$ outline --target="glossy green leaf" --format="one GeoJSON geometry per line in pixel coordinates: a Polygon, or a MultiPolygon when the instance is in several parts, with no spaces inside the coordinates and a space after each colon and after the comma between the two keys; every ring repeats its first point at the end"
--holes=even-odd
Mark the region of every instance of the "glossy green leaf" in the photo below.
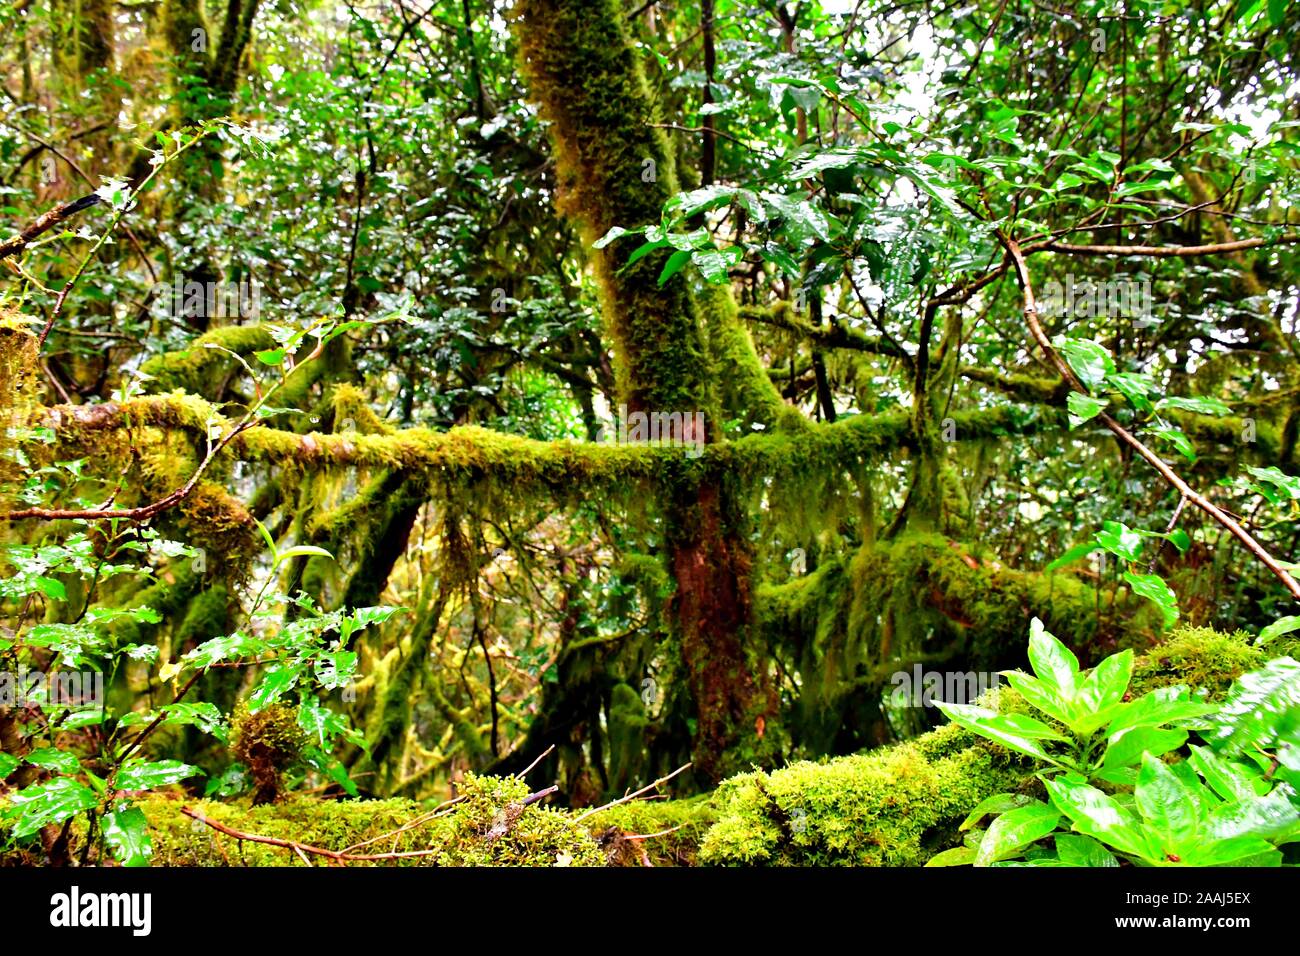
{"type": "Polygon", "coordinates": [[[1114,362],[1108,350],[1091,340],[1062,337],[1057,337],[1052,343],[1086,387],[1093,391],[1104,382],[1108,376],[1116,372],[1114,362]]]}
{"type": "Polygon", "coordinates": [[[1148,825],[1166,836],[1162,841],[1167,850],[1180,849],[1193,843],[1199,835],[1201,822],[1197,804],[1184,784],[1172,770],[1158,758],[1148,753],[1143,756],[1134,793],[1136,807],[1148,825]]]}
{"type": "Polygon", "coordinates": [[[144,813],[139,807],[105,813],[102,823],[105,841],[113,852],[114,857],[122,866],[131,867],[147,866],[154,850],[148,830],[148,823],[144,813]]]}
{"type": "Polygon", "coordinates": [[[987,866],[994,862],[1017,855],[1028,845],[1052,832],[1060,818],[1060,813],[1048,804],[1036,803],[1007,811],[994,819],[985,833],[974,862],[975,866],[987,866]]]}
{"type": "Polygon", "coordinates": [[[969,830],[986,816],[990,814],[999,814],[1029,804],[1033,799],[1027,795],[1015,793],[998,793],[990,796],[981,801],[971,812],[960,826],[958,830],[963,831],[969,830]]]}
{"type": "Polygon", "coordinates": [[[967,865],[973,864],[977,853],[976,848],[962,846],[949,849],[937,854],[925,863],[925,867],[943,867],[967,865]]]}
{"type": "Polygon", "coordinates": [[[46,826],[59,824],[78,813],[94,808],[99,802],[95,790],[69,777],[58,777],[49,781],[31,786],[9,796],[9,805],[3,812],[14,819],[12,834],[15,838],[20,838],[32,835],[46,826]]]}
{"type": "Polygon", "coordinates": [[[1079,392],[1071,392],[1067,397],[1067,401],[1069,417],[1069,426],[1073,429],[1097,416],[1105,407],[1105,402],[1079,392]]]}
{"type": "Polygon", "coordinates": [[[146,790],[168,785],[196,775],[202,775],[203,771],[198,768],[176,760],[170,759],[150,762],[138,760],[129,760],[119,768],[114,779],[115,788],[123,791],[146,790]]]}
{"type": "Polygon", "coordinates": [[[1081,867],[1118,867],[1118,861],[1101,843],[1089,837],[1076,834],[1060,833],[1055,838],[1058,859],[1066,865],[1081,867]]]}
{"type": "Polygon", "coordinates": [[[1054,806],[1070,819],[1075,830],[1125,854],[1142,857],[1149,853],[1149,848],[1142,831],[1141,821],[1133,812],[1124,808],[1111,797],[1092,786],[1065,779],[1049,779],[1044,782],[1054,806]]]}
{"type": "Polygon", "coordinates": [[[1141,574],[1127,571],[1123,577],[1135,593],[1155,603],[1160,610],[1166,627],[1172,626],[1181,616],[1177,605],[1177,597],[1164,579],[1157,574],[1141,574]]]}
{"type": "Polygon", "coordinates": [[[972,731],[996,742],[1012,750],[1047,761],[1049,757],[1035,738],[1027,737],[1022,734],[1009,732],[999,723],[994,723],[989,715],[997,716],[995,712],[970,705],[961,705],[935,701],[935,705],[952,721],[972,731]]]}
{"type": "Polygon", "coordinates": [[[1058,693],[1063,701],[1068,702],[1073,698],[1079,667],[1077,656],[1046,630],[1041,620],[1036,617],[1032,619],[1028,654],[1031,666],[1037,677],[1049,688],[1058,693]]]}

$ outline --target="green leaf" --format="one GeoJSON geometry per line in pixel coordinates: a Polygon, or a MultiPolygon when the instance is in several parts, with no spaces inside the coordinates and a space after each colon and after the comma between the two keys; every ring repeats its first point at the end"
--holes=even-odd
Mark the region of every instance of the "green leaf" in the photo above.
{"type": "Polygon", "coordinates": [[[1181,430],[1166,425],[1153,429],[1152,434],[1172,443],[1175,447],[1189,462],[1194,463],[1197,457],[1192,443],[1181,430]]]}
{"type": "Polygon", "coordinates": [[[274,559],[277,552],[276,544],[268,530],[260,520],[253,518],[254,522],[274,559]]]}
{"type": "Polygon", "coordinates": [[[1105,550],[1129,562],[1140,561],[1142,546],[1142,535],[1120,522],[1112,521],[1104,521],[1102,530],[1095,535],[1096,543],[1105,550]]]}
{"type": "Polygon", "coordinates": [[[284,348],[275,348],[254,352],[256,358],[262,363],[268,366],[278,366],[283,364],[286,358],[287,353],[284,348]]]}
{"type": "Polygon", "coordinates": [[[254,713],[264,708],[279,698],[296,684],[306,665],[299,663],[275,663],[268,668],[258,686],[249,697],[249,710],[254,713]]]}
{"type": "Polygon", "coordinates": [[[1258,479],[1276,487],[1293,500],[1300,500],[1300,476],[1291,476],[1273,466],[1262,468],[1247,466],[1246,470],[1258,479]]]}
{"type": "Polygon", "coordinates": [[[709,249],[695,250],[691,255],[691,260],[696,266],[707,281],[715,284],[727,281],[729,277],[729,271],[741,257],[740,250],[735,248],[725,250],[709,249]]]}
{"type": "Polygon", "coordinates": [[[1106,407],[1104,402],[1079,392],[1070,392],[1067,398],[1067,403],[1069,415],[1069,427],[1072,429],[1097,416],[1106,407]]]}
{"type": "Polygon", "coordinates": [[[1107,735],[1111,737],[1127,729],[1146,726],[1158,726],[1175,721],[1199,717],[1216,712],[1219,708],[1215,705],[1192,699],[1186,687],[1181,685],[1158,688],[1125,705],[1106,728],[1107,735]]]}
{"type": "Polygon", "coordinates": [[[1077,656],[1046,630],[1041,620],[1036,617],[1032,618],[1028,653],[1030,664],[1037,677],[1048,687],[1056,692],[1067,706],[1074,696],[1079,667],[1077,656]]]}
{"type": "Polygon", "coordinates": [[[735,187],[715,184],[690,191],[677,193],[663,207],[665,212],[671,212],[677,219],[686,220],[695,217],[698,213],[730,203],[738,192],[735,187]]]}
{"type": "Polygon", "coordinates": [[[1145,754],[1160,756],[1180,747],[1187,741],[1188,734],[1186,730],[1152,727],[1138,727],[1129,729],[1112,736],[1103,757],[1102,766],[1106,771],[1111,772],[1127,767],[1137,767],[1141,765],[1145,754]]]}
{"type": "Polygon", "coordinates": [[[139,807],[105,813],[103,820],[104,839],[113,851],[115,859],[122,865],[128,867],[148,866],[153,850],[146,817],[139,807]]]}
{"type": "Polygon", "coordinates": [[[221,636],[205,642],[186,654],[183,659],[197,670],[225,660],[239,658],[247,654],[260,652],[266,646],[264,641],[240,632],[229,635],[221,636]]]}
{"type": "Polygon", "coordinates": [[[667,247],[671,244],[665,239],[660,238],[653,241],[647,241],[637,248],[628,258],[623,268],[628,268],[645,256],[659,249],[667,247]]]}
{"type": "Polygon", "coordinates": [[[20,763],[19,759],[7,753],[0,752],[0,781],[3,781],[20,763]]]}
{"type": "Polygon", "coordinates": [[[1139,411],[1146,413],[1154,410],[1154,406],[1148,397],[1150,393],[1156,390],[1157,386],[1154,380],[1147,376],[1130,373],[1115,373],[1107,376],[1107,383],[1119,390],[1133,407],[1139,411]]]}
{"type": "Polygon", "coordinates": [[[1079,685],[1075,698],[1076,702],[1095,711],[1101,711],[1121,702],[1126,692],[1132,676],[1134,656],[1130,648],[1108,657],[1095,667],[1079,685]]]}
{"type": "Polygon", "coordinates": [[[1074,546],[1046,566],[1045,571],[1050,572],[1075,562],[1097,550],[1099,546],[1094,541],[1074,546]]]}
{"type": "Polygon", "coordinates": [[[658,280],[660,288],[689,262],[692,254],[690,250],[677,250],[666,260],[658,280]]]}
{"type": "Polygon", "coordinates": [[[152,762],[137,760],[128,761],[119,768],[114,779],[114,784],[117,790],[147,790],[175,783],[186,778],[203,774],[202,769],[171,759],[152,762]]]}
{"type": "Polygon", "coordinates": [[[1007,811],[995,819],[986,832],[976,855],[974,866],[987,866],[994,862],[1017,855],[1028,845],[1052,832],[1060,818],[1060,812],[1044,803],[1037,803],[1007,811]]]}
{"type": "Polygon", "coordinates": [[[1059,335],[1053,343],[1083,384],[1092,391],[1103,383],[1108,375],[1113,375],[1117,371],[1112,357],[1104,347],[1090,340],[1069,338],[1059,335]]]}
{"type": "Polygon", "coordinates": [[[327,550],[318,546],[306,545],[296,545],[278,553],[273,561],[276,566],[294,557],[306,557],[317,556],[335,560],[334,556],[327,550]]]}
{"type": "Polygon", "coordinates": [[[98,804],[98,797],[91,788],[69,777],[59,777],[49,781],[29,787],[9,797],[9,805],[4,811],[7,816],[17,816],[13,828],[13,837],[18,838],[29,836],[39,831],[45,826],[58,824],[80,812],[92,809],[98,804]]]}
{"type": "Polygon", "coordinates": [[[1246,798],[1217,807],[1208,817],[1207,830],[1212,838],[1218,840],[1249,836],[1280,843],[1293,841],[1300,837],[1300,802],[1291,788],[1284,784],[1260,797],[1251,792],[1246,798]]]}
{"type": "Polygon", "coordinates": [[[1193,845],[1198,836],[1200,819],[1199,807],[1182,781],[1164,762],[1148,753],[1143,756],[1134,792],[1135,806],[1148,824],[1162,834],[1162,847],[1181,856],[1185,847],[1193,845]]]}
{"type": "Polygon", "coordinates": [[[1140,822],[1134,813],[1126,809],[1105,793],[1089,785],[1064,778],[1044,780],[1044,784],[1051,796],[1053,804],[1070,819],[1076,830],[1126,854],[1146,858],[1150,851],[1142,832],[1140,822]]]}
{"type": "Polygon", "coordinates": [[[1200,867],[1237,865],[1264,866],[1280,866],[1282,861],[1282,853],[1263,839],[1252,837],[1237,837],[1224,840],[1209,841],[1195,847],[1183,861],[1188,865],[1200,867]]]}
{"type": "Polygon", "coordinates": [[[1261,630],[1254,643],[1258,646],[1266,644],[1284,634],[1300,630],[1300,616],[1283,616],[1261,630]]]}
{"type": "Polygon", "coordinates": [[[1156,403],[1156,410],[1161,411],[1171,408],[1179,409],[1205,415],[1216,416],[1226,416],[1231,414],[1231,409],[1224,403],[1218,399],[1207,397],[1164,397],[1156,403]]]}
{"type": "Polygon", "coordinates": [[[931,858],[924,866],[929,867],[943,867],[969,865],[974,862],[977,850],[971,847],[961,846],[944,851],[931,858]]]}
{"type": "Polygon", "coordinates": [[[1035,739],[1018,734],[1008,732],[1003,725],[993,723],[991,719],[998,716],[995,712],[972,705],[952,704],[935,700],[935,705],[952,721],[978,734],[994,741],[1012,750],[1049,762],[1052,760],[1035,739]]]}
{"type": "Polygon", "coordinates": [[[1118,867],[1118,860],[1099,842],[1089,837],[1076,834],[1061,833],[1054,838],[1058,858],[1064,865],[1080,867],[1118,867]]]}
{"type": "Polygon", "coordinates": [[[67,596],[65,587],[62,582],[53,578],[43,576],[39,576],[34,579],[33,583],[37,590],[38,590],[47,597],[60,600],[65,600],[67,596]]]}
{"type": "Polygon", "coordinates": [[[597,249],[603,249],[617,239],[634,231],[620,226],[613,226],[599,239],[593,243],[592,248],[597,249]]]}
{"type": "Polygon", "coordinates": [[[1177,597],[1163,578],[1155,574],[1140,574],[1126,571],[1123,576],[1135,593],[1155,603],[1161,611],[1165,626],[1169,627],[1176,623],[1180,615],[1177,605],[1177,597]]]}
{"type": "Polygon", "coordinates": [[[1032,798],[1024,794],[1010,793],[998,793],[990,796],[981,801],[971,812],[960,826],[959,830],[964,831],[968,830],[989,814],[998,814],[1027,805],[1031,802],[1032,798]]]}
{"type": "Polygon", "coordinates": [[[830,239],[830,229],[829,222],[823,213],[811,203],[770,191],[762,193],[762,198],[783,222],[785,230],[794,246],[802,246],[814,238],[827,243],[830,239]]]}
{"type": "Polygon", "coordinates": [[[1011,686],[1032,706],[1056,720],[1067,724],[1073,715],[1070,705],[1057,691],[1041,680],[1019,671],[1004,671],[1003,675],[1011,686]]]}
{"type": "Polygon", "coordinates": [[[1240,764],[1222,759],[1209,748],[1191,745],[1188,761],[1201,775],[1209,786],[1225,801],[1236,802],[1252,800],[1257,796],[1251,777],[1240,764]]]}
{"type": "Polygon", "coordinates": [[[1268,749],[1285,733],[1295,733],[1294,726],[1300,711],[1300,664],[1288,656],[1268,661],[1262,668],[1241,676],[1230,690],[1216,720],[1216,725],[1207,738],[1219,753],[1233,755],[1250,750],[1268,749]]]}
{"type": "Polygon", "coordinates": [[[162,708],[165,725],[180,726],[193,726],[224,743],[228,741],[228,732],[223,715],[215,704],[206,701],[193,703],[173,703],[162,708]]]}
{"type": "Polygon", "coordinates": [[[27,763],[64,774],[77,774],[80,770],[80,762],[76,755],[53,747],[47,747],[31,751],[24,758],[27,763]]]}

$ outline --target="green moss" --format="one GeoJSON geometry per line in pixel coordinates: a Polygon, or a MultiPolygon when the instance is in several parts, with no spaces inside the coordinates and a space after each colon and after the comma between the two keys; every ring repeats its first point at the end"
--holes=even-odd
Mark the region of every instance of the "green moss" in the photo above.
{"type": "Polygon", "coordinates": [[[641,799],[603,810],[584,821],[591,826],[592,835],[604,851],[611,865],[644,866],[647,862],[655,866],[696,866],[700,843],[714,819],[714,810],[708,794],[690,798],[669,800],[641,799]],[[628,839],[641,836],[646,839],[628,839]]]}
{"type": "Polygon", "coordinates": [[[299,764],[308,738],[299,725],[295,708],[274,703],[252,712],[241,703],[231,721],[231,752],[235,759],[248,767],[255,786],[253,801],[257,805],[273,802],[281,795],[281,779],[284,772],[299,764]]]}
{"type": "MultiPolygon", "coordinates": [[[[273,805],[251,807],[200,800],[192,808],[206,818],[243,833],[289,840],[336,852],[376,840],[351,852],[366,855],[416,852],[423,855],[374,862],[387,865],[494,866],[599,866],[606,858],[586,828],[574,822],[572,813],[524,803],[530,788],[519,779],[468,776],[462,782],[463,801],[439,816],[402,830],[429,813],[428,808],[408,800],[326,801],[295,797],[273,805]]],[[[250,865],[255,866],[304,865],[292,850],[232,838],[180,813],[180,802],[155,795],[143,802],[155,847],[153,865],[190,866],[250,865]]]]}
{"type": "Polygon", "coordinates": [[[990,672],[1020,664],[1031,619],[1037,615],[1054,633],[1071,636],[1070,643],[1086,662],[1108,653],[1115,644],[1147,645],[1152,613],[1145,608],[1121,608],[1127,614],[1112,614],[1098,621],[1095,589],[1069,574],[1049,575],[1006,568],[936,534],[908,534],[890,541],[864,547],[847,557],[828,556],[808,575],[758,589],[759,619],[769,644],[781,649],[800,675],[800,695],[791,728],[807,756],[858,749],[925,728],[897,726],[900,715],[885,715],[879,704],[889,677],[916,664],[942,665],[964,671],[990,672]]]}
{"type": "MultiPolygon", "coordinates": [[[[677,191],[675,168],[664,132],[653,126],[652,101],[640,62],[627,36],[626,14],[617,0],[521,0],[516,9],[516,34],[529,91],[549,123],[557,174],[557,205],[578,224],[588,247],[614,226],[631,227],[659,221],[662,204],[677,191]]],[[[617,242],[592,252],[604,316],[612,335],[620,394],[632,408],[707,412],[706,357],[697,314],[683,274],[660,287],[657,280],[670,251],[660,250],[625,268],[633,244],[617,242]]]]}
{"type": "Polygon", "coordinates": [[[1212,699],[1223,699],[1232,682],[1244,673],[1262,665],[1267,658],[1262,649],[1250,646],[1248,634],[1239,631],[1229,635],[1209,628],[1183,627],[1174,631],[1167,641],[1152,648],[1136,661],[1130,693],[1134,695],[1144,693],[1155,687],[1179,684],[1209,690],[1212,699]]]}
{"type": "MultiPolygon", "coordinates": [[[[154,390],[164,392],[180,389],[209,397],[217,397],[222,379],[238,370],[242,370],[232,352],[241,357],[247,357],[258,351],[274,348],[276,343],[269,332],[257,325],[244,326],[225,326],[212,329],[199,336],[183,350],[173,351],[151,358],[142,365],[142,372],[149,376],[154,390]]],[[[190,48],[187,40],[185,49],[190,48]]]]}
{"type": "Polygon", "coordinates": [[[717,819],[700,847],[700,861],[709,864],[828,865],[920,865],[950,840],[956,823],[986,795],[1018,787],[1028,775],[1025,764],[980,742],[937,760],[927,756],[921,744],[910,742],[875,752],[822,763],[802,762],[770,774],[752,773],[727,780],[714,795],[717,819]]]}

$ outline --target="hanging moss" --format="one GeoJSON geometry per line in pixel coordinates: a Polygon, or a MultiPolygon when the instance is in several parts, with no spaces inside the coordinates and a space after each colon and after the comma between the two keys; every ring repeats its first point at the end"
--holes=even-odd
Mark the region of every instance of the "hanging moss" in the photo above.
{"type": "Polygon", "coordinates": [[[919,664],[943,664],[959,670],[990,672],[1018,663],[1031,618],[1038,616],[1056,633],[1072,635],[1072,644],[1086,662],[1120,645],[1145,647],[1158,626],[1150,609],[1123,606],[1098,619],[1096,590],[1069,574],[1049,575],[1015,570],[976,556],[959,544],[936,534],[909,534],[891,541],[861,548],[846,557],[828,556],[808,575],[758,590],[759,619],[769,642],[789,654],[801,677],[794,730],[808,753],[840,752],[886,742],[898,732],[877,705],[892,674],[919,664]]]}
{"type": "MultiPolygon", "coordinates": [[[[733,474],[751,482],[763,477],[798,479],[816,471],[876,460],[913,443],[909,415],[895,412],[872,416],[854,416],[784,434],[754,434],[738,440],[707,445],[700,457],[690,458],[680,446],[614,445],[567,441],[544,442],[469,425],[441,432],[415,426],[388,434],[299,434],[262,425],[243,433],[230,444],[229,456],[281,466],[287,476],[355,467],[386,468],[423,476],[490,481],[517,494],[532,490],[565,501],[603,489],[626,492],[631,484],[650,488],[662,482],[714,479],[733,474]]],[[[105,435],[133,425],[207,435],[209,422],[229,426],[210,404],[192,395],[175,394],[90,406],[59,406],[44,416],[57,435],[56,453],[67,456],[102,444],[105,435]]],[[[1033,433],[1060,423],[1055,409],[1028,414],[1011,407],[956,411],[950,415],[963,441],[983,441],[1033,433]]]]}

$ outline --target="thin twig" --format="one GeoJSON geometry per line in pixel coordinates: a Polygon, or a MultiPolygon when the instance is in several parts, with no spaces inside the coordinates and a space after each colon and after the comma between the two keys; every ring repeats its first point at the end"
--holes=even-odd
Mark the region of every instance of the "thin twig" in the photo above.
{"type": "Polygon", "coordinates": [[[680,768],[633,793],[627,795],[621,798],[591,810],[587,811],[575,818],[574,823],[579,823],[586,818],[609,808],[632,801],[643,794],[658,787],[690,768],[692,764],[688,762],[680,768]]]}
{"type": "Polygon", "coordinates": [[[522,779],[538,765],[543,760],[555,750],[555,745],[553,744],[544,751],[531,763],[523,770],[514,775],[522,779]]]}

